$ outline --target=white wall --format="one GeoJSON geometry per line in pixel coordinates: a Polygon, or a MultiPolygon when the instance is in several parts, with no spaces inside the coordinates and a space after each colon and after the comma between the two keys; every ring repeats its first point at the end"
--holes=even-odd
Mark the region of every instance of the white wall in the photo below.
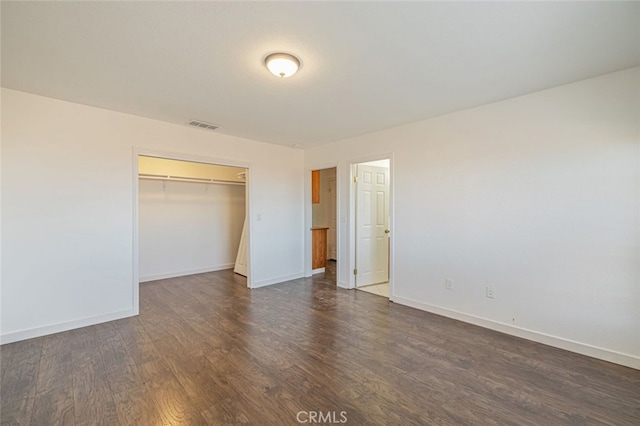
{"type": "Polygon", "coordinates": [[[187,182],[150,180],[140,179],[139,184],[139,273],[141,282],[231,268],[234,266],[245,216],[245,185],[191,183],[187,182]]]}
{"type": "Polygon", "coordinates": [[[133,269],[134,153],[138,151],[179,153],[185,157],[222,160],[215,162],[249,167],[251,264],[253,286],[267,285],[303,275],[303,151],[252,141],[14,91],[2,88],[2,295],[2,341],[7,342],[134,314],[133,269]]]}
{"type": "MultiPolygon", "coordinates": [[[[305,152],[306,168],[339,160],[339,179],[344,188],[349,188],[349,163],[369,157],[392,153],[392,179],[395,213],[392,236],[394,247],[394,301],[612,361],[640,369],[640,67],[576,83],[311,149],[305,152]],[[496,299],[485,298],[487,284],[496,288],[496,299]],[[445,278],[454,279],[455,291],[445,289],[445,278]]],[[[341,190],[341,215],[349,216],[348,190],[341,190]]],[[[339,282],[343,287],[349,284],[348,268],[341,268],[339,282]]],[[[339,232],[341,247],[348,247],[348,228],[339,232]]],[[[349,264],[348,250],[342,250],[339,264],[349,264]]]]}

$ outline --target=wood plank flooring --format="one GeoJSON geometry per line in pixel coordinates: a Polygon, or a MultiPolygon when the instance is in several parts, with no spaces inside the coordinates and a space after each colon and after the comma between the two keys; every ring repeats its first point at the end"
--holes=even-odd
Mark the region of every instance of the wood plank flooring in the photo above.
{"type": "Polygon", "coordinates": [[[337,289],[331,270],[326,274],[250,291],[241,276],[225,271],[146,283],[140,286],[140,316],[1,346],[1,424],[6,425],[154,425],[158,424],[218,425],[225,424],[292,425],[311,419],[358,425],[640,425],[640,371],[585,357],[405,307],[368,293],[337,289]]]}

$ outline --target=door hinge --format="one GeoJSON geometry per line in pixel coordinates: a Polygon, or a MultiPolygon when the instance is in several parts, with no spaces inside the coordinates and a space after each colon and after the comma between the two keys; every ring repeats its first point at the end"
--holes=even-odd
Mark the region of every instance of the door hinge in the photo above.
{"type": "Polygon", "coordinates": [[[356,183],[358,183],[358,177],[356,176],[353,177],[353,182],[356,183]]]}
{"type": "Polygon", "coordinates": [[[354,269],[353,272],[354,275],[357,275],[357,269],[354,269]]]}

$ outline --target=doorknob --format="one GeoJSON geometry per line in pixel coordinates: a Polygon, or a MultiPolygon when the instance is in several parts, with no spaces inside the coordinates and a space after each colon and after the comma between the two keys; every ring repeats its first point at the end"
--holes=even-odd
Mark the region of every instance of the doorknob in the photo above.
{"type": "Polygon", "coordinates": [[[385,231],[385,234],[389,234],[390,232],[390,230],[389,229],[385,229],[384,233],[385,231]]]}

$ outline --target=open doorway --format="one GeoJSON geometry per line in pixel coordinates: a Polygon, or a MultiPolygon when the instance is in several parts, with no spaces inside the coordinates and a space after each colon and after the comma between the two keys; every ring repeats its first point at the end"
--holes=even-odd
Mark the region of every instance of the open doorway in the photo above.
{"type": "MultiPolygon", "coordinates": [[[[222,162],[163,155],[145,152],[135,152],[134,223],[134,310],[139,308],[139,283],[143,282],[233,268],[237,262],[237,256],[249,206],[248,169],[243,165],[230,165],[222,162]]],[[[240,284],[250,286],[250,268],[246,267],[246,278],[240,284]]],[[[249,257],[247,253],[245,262],[248,267],[249,257]]]]}
{"type": "Polygon", "coordinates": [[[322,273],[335,278],[337,266],[337,184],[336,167],[321,169],[311,171],[311,275],[322,273]]]}
{"type": "Polygon", "coordinates": [[[390,214],[391,210],[390,159],[383,159],[374,161],[358,163],[353,165],[354,181],[354,189],[353,193],[355,210],[354,221],[354,285],[356,289],[388,298],[390,297],[390,244],[391,222],[390,214]]]}

